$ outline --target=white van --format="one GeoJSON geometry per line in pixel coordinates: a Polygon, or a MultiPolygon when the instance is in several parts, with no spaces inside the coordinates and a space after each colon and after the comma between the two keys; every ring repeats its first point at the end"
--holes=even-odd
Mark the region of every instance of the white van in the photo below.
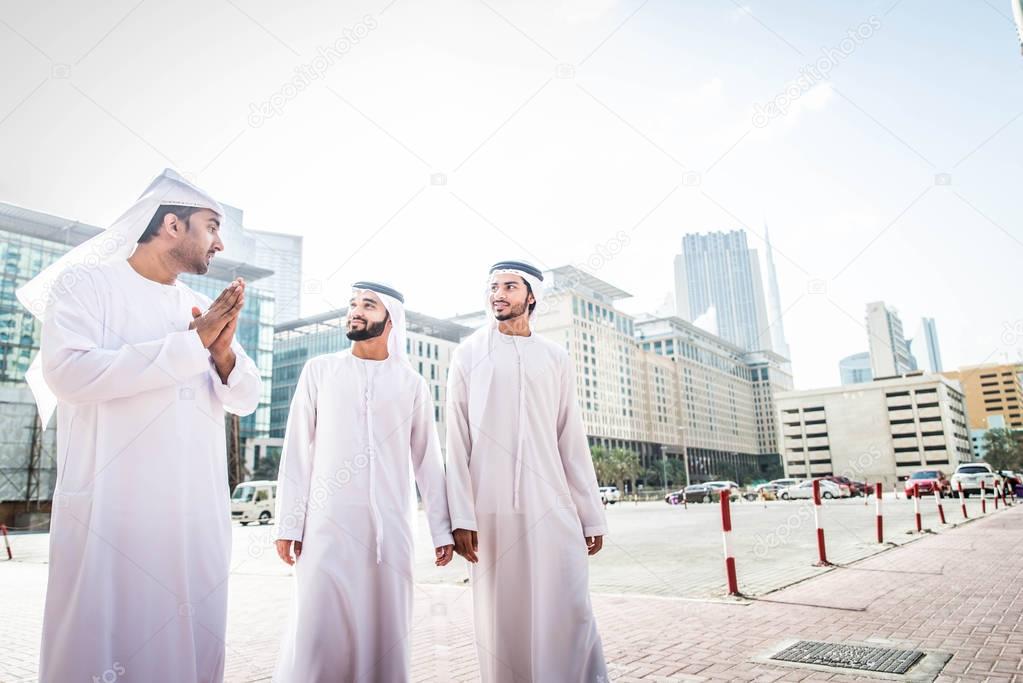
{"type": "Polygon", "coordinates": [[[236,486],[231,499],[231,515],[233,521],[238,521],[244,526],[252,522],[257,522],[264,525],[269,523],[273,518],[277,485],[276,481],[249,481],[240,483],[236,486]]]}

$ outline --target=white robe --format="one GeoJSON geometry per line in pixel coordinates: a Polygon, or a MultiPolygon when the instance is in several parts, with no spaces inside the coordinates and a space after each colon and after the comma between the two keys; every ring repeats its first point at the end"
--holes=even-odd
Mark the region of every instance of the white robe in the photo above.
{"type": "Polygon", "coordinates": [[[413,472],[423,498],[434,547],[452,544],[445,489],[443,463],[427,382],[406,363],[393,355],[383,362],[359,359],[348,351],[311,358],[303,368],[290,409],[278,481],[277,538],[303,541],[302,552],[295,565],[296,601],[284,635],[274,680],[280,683],[316,683],[361,681],[404,682],[409,678],[413,596],[413,521],[415,499],[413,472]]]}
{"type": "Polygon", "coordinates": [[[482,681],[527,681],[569,683],[607,681],[607,670],[589,598],[587,548],[583,537],[606,534],[606,522],[588,444],[576,398],[574,368],[566,350],[534,333],[528,337],[504,335],[493,329],[490,353],[483,358],[473,358],[473,338],[456,349],[449,374],[447,425],[447,484],[452,527],[478,530],[478,564],[469,566],[474,599],[476,641],[482,681]],[[484,369],[483,363],[491,363],[489,386],[479,425],[470,422],[472,374],[484,369]],[[520,460],[516,466],[516,449],[521,447],[520,460]],[[520,408],[525,411],[520,429],[520,408]]]}
{"type": "Polygon", "coordinates": [[[40,670],[41,683],[99,680],[153,683],[218,682],[223,677],[227,587],[230,552],[230,523],[224,410],[241,415],[254,411],[262,388],[257,368],[236,342],[237,361],[225,387],[196,331],[189,331],[192,305],[206,309],[211,301],[179,282],[171,287],[143,278],[123,259],[93,269],[78,271],[70,292],[56,300],[43,326],[41,348],[43,376],[57,398],[57,476],[51,521],[49,575],[44,614],[40,670]]]}

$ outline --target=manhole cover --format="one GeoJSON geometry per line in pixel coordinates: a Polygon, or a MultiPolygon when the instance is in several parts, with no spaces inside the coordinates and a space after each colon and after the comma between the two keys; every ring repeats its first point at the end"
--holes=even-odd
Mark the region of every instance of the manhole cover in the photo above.
{"type": "Polygon", "coordinates": [[[926,654],[920,651],[889,648],[850,645],[801,640],[770,657],[771,659],[797,663],[810,664],[896,674],[904,674],[926,654]]]}

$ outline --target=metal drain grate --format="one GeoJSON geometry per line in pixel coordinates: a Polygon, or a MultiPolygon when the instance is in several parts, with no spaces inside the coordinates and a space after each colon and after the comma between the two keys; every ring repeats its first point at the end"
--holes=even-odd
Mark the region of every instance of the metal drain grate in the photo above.
{"type": "Polygon", "coordinates": [[[771,659],[797,663],[810,664],[896,674],[904,674],[921,659],[925,656],[924,652],[912,650],[902,650],[891,648],[860,646],[801,640],[770,657],[771,659]]]}

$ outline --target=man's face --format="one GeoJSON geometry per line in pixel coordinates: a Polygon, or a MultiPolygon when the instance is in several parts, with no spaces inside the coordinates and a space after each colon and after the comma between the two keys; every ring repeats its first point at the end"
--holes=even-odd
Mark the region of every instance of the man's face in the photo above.
{"type": "Polygon", "coordinates": [[[533,303],[534,299],[522,277],[518,275],[503,273],[496,273],[491,277],[489,285],[489,303],[492,313],[498,321],[505,321],[524,315],[528,315],[529,304],[533,303]]]}
{"type": "Polygon", "coordinates": [[[212,210],[203,209],[193,213],[186,222],[170,213],[165,217],[164,229],[176,227],[177,238],[171,248],[170,253],[178,262],[182,268],[182,272],[201,274],[207,273],[214,255],[225,248],[220,236],[220,216],[212,210]]]}
{"type": "Polygon", "coordinates": [[[363,341],[375,338],[389,331],[391,322],[385,306],[374,292],[367,290],[356,290],[353,294],[349,304],[347,319],[347,337],[353,341],[363,341]]]}

